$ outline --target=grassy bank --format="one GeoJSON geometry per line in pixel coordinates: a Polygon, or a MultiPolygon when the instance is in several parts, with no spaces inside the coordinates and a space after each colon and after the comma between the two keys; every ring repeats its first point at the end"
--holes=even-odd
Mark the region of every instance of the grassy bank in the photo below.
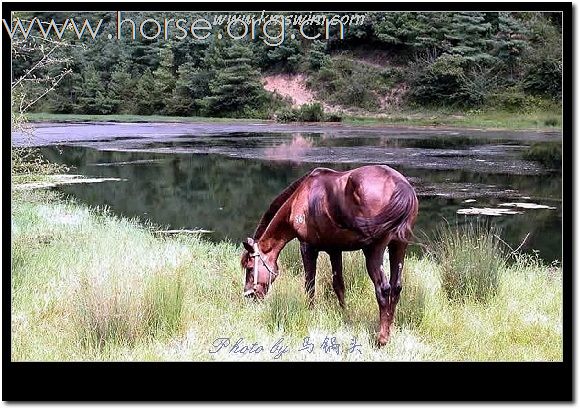
{"type": "Polygon", "coordinates": [[[522,257],[511,266],[502,265],[495,294],[484,302],[475,300],[450,301],[443,288],[442,268],[430,258],[409,258],[405,267],[403,293],[391,342],[381,350],[374,347],[378,313],[373,288],[364,268],[361,252],[344,253],[347,311],[341,311],[332,290],[328,257],[321,257],[317,283],[316,306],[309,310],[303,291],[303,276],[296,243],[292,243],[283,251],[281,263],[282,274],[268,298],[260,304],[241,297],[243,276],[239,266],[240,245],[225,242],[212,244],[196,236],[161,237],[150,227],[112,215],[103,209],[92,209],[66,201],[47,190],[14,190],[13,195],[12,222],[12,360],[272,360],[271,348],[281,337],[290,350],[280,358],[286,360],[382,360],[525,361],[562,359],[562,285],[560,269],[543,266],[534,258],[522,257]],[[244,345],[260,344],[266,349],[260,354],[227,353],[238,338],[244,338],[244,345]],[[326,352],[320,347],[326,336],[334,337],[341,346],[340,353],[326,352]],[[217,338],[230,337],[230,346],[214,354],[208,352],[217,338]],[[299,351],[305,336],[315,343],[313,352],[299,351]],[[362,353],[347,353],[352,337],[356,337],[362,353]]]}
{"type": "MultiPolygon", "coordinates": [[[[472,128],[529,129],[561,129],[561,112],[557,109],[527,113],[516,113],[501,111],[476,111],[465,113],[458,113],[446,111],[429,110],[393,113],[380,116],[364,116],[342,115],[342,123],[349,125],[374,126],[384,125],[462,127],[472,128]]],[[[251,119],[167,116],[155,115],[150,116],[140,115],[91,115],[32,113],[27,118],[32,122],[81,122],[85,121],[104,122],[211,122],[219,123],[224,122],[254,123],[267,121],[251,119]]]]}
{"type": "Polygon", "coordinates": [[[185,116],[144,115],[115,114],[107,115],[71,114],[32,113],[27,113],[27,119],[31,122],[53,122],[57,123],[76,122],[120,122],[137,123],[160,122],[213,122],[217,123],[224,122],[230,123],[234,122],[247,123],[265,122],[260,120],[251,119],[228,118],[185,116]]]}
{"type": "Polygon", "coordinates": [[[345,117],[343,122],[348,124],[363,125],[377,125],[381,124],[419,126],[441,126],[475,128],[524,129],[561,129],[561,110],[554,108],[553,110],[522,113],[490,110],[486,111],[474,111],[463,113],[457,113],[433,110],[413,111],[390,114],[379,117],[355,116],[345,117]]]}

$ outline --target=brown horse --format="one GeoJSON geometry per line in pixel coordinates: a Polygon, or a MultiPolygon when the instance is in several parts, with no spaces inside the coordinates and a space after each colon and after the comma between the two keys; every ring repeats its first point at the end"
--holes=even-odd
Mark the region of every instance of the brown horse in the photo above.
{"type": "Polygon", "coordinates": [[[344,294],[345,288],[342,273],[342,252],[362,249],[366,259],[366,267],[374,286],[380,313],[379,345],[384,345],[389,339],[390,329],[402,288],[401,279],[405,253],[418,212],[418,201],[414,190],[404,176],[386,165],[363,166],[349,171],[339,172],[325,168],[317,168],[294,182],[275,199],[262,217],[253,237],[243,242],[242,266],[245,270],[246,276],[244,295],[263,299],[279,273],[277,261],[281,251],[290,240],[298,238],[305,271],[305,288],[311,303],[314,297],[316,265],[319,252],[324,251],[329,254],[333,273],[333,288],[341,306],[345,307],[344,294]],[[384,251],[389,247],[390,281],[386,278],[383,266],[384,251]]]}

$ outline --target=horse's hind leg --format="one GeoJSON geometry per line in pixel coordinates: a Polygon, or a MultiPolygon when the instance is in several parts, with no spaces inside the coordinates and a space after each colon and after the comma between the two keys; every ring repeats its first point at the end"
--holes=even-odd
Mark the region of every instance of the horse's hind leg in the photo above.
{"type": "Polygon", "coordinates": [[[332,284],[340,305],[343,309],[345,306],[345,302],[344,298],[345,288],[343,277],[342,252],[338,251],[334,252],[329,252],[329,254],[331,263],[333,280],[332,284]]]}
{"type": "Polygon", "coordinates": [[[408,244],[400,241],[392,241],[389,245],[390,279],[391,292],[389,302],[389,326],[391,326],[394,319],[395,312],[400,296],[402,289],[402,276],[405,253],[408,244]]]}
{"type": "Polygon", "coordinates": [[[389,315],[389,303],[391,287],[385,275],[383,267],[383,260],[386,243],[378,243],[363,249],[365,255],[367,271],[375,287],[375,292],[380,314],[380,328],[378,342],[380,346],[386,344],[390,335],[390,322],[392,321],[389,315]]]}
{"type": "Polygon", "coordinates": [[[315,281],[317,261],[319,250],[311,245],[304,242],[300,242],[300,249],[305,272],[305,289],[307,294],[309,298],[310,305],[312,305],[314,301],[315,289],[315,281]]]}

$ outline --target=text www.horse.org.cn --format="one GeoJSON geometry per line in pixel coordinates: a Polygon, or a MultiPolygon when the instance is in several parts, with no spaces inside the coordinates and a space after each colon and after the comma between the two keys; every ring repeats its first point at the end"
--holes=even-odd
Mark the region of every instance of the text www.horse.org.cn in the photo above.
{"type": "MultiPolygon", "coordinates": [[[[284,339],[280,338],[274,343],[268,347],[255,342],[251,344],[240,337],[232,344],[231,339],[227,337],[221,337],[215,339],[209,351],[210,354],[224,353],[241,356],[246,355],[250,355],[271,354],[274,359],[278,359],[282,358],[284,354],[290,352],[290,347],[284,343],[284,339]]],[[[355,353],[362,354],[361,347],[362,345],[358,343],[356,337],[352,337],[350,343],[347,347],[337,342],[336,337],[325,336],[324,340],[317,345],[306,335],[297,351],[300,352],[312,353],[317,348],[325,353],[334,353],[339,356],[341,352],[349,354],[355,353]]]]}

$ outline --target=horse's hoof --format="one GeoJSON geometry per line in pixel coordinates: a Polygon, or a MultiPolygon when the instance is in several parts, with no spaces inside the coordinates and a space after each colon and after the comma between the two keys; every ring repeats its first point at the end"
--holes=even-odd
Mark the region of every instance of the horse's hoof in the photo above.
{"type": "Polygon", "coordinates": [[[389,340],[389,337],[386,335],[383,335],[379,336],[377,341],[378,343],[378,347],[381,347],[387,344],[389,340]]]}

